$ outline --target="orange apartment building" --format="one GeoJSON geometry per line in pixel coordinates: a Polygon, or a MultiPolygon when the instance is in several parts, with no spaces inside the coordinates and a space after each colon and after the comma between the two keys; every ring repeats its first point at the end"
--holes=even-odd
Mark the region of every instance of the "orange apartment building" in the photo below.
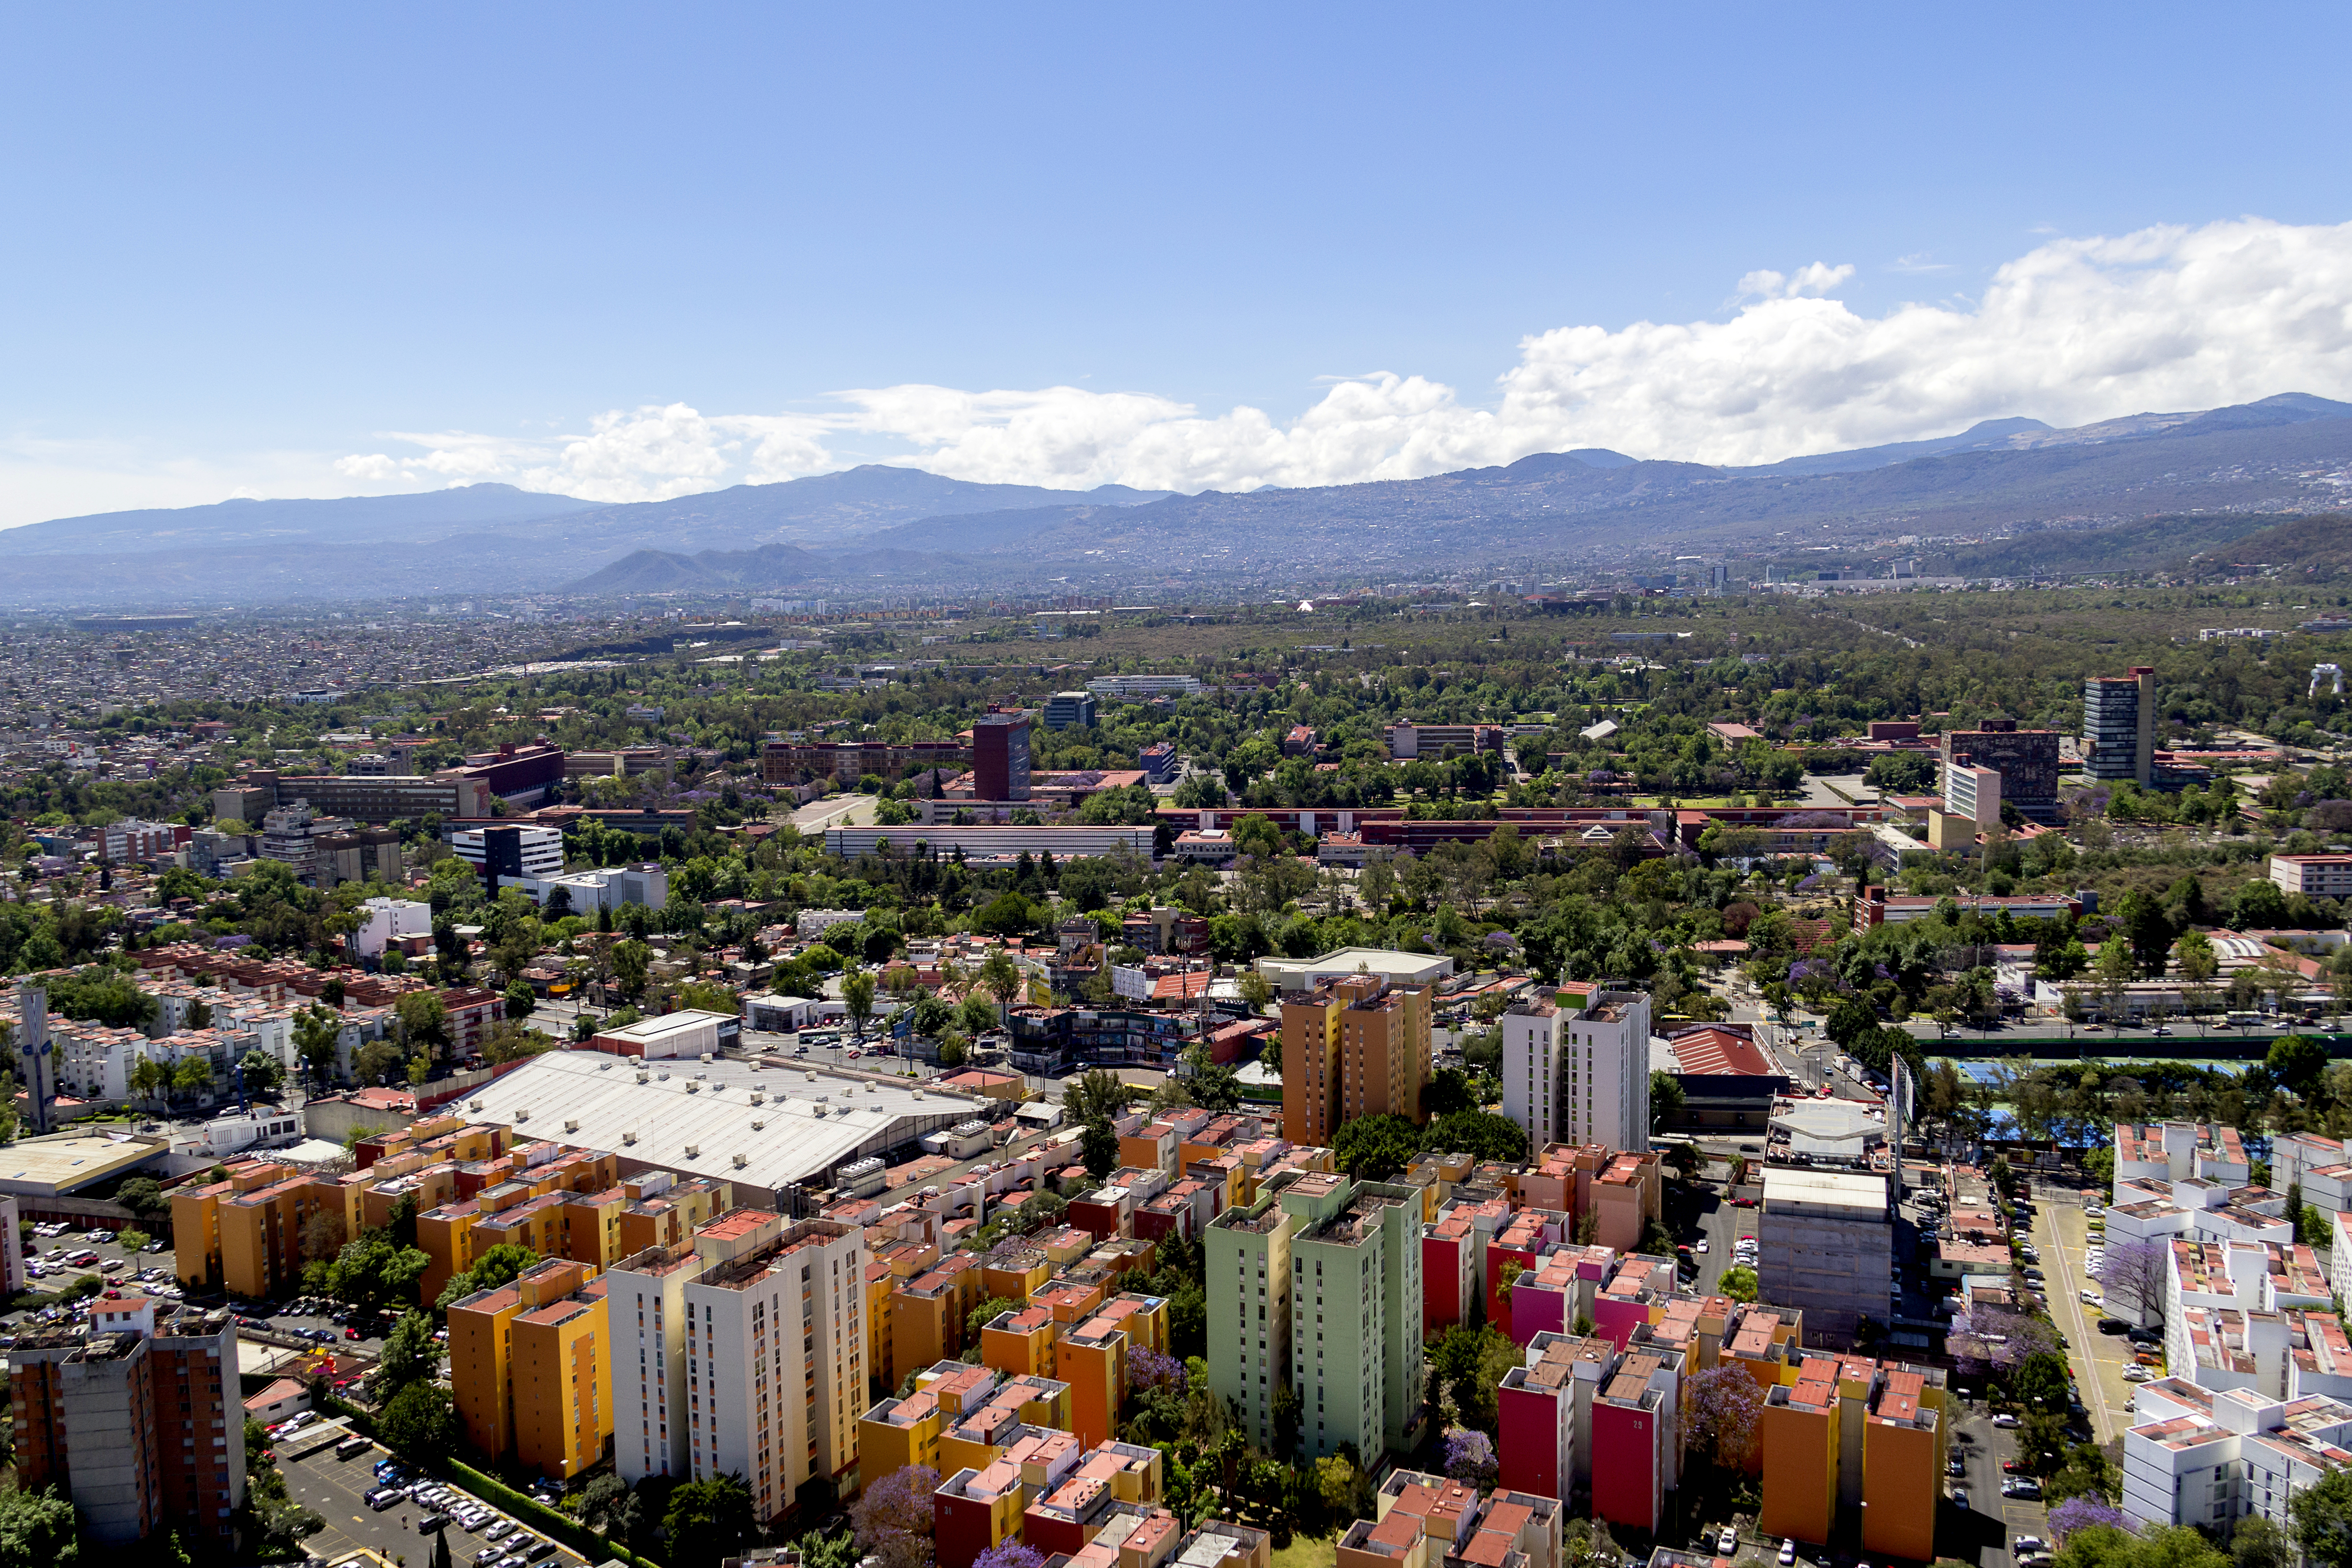
{"type": "Polygon", "coordinates": [[[452,1304],[448,1313],[448,1354],[455,1403],[469,1443],[496,1462],[510,1458],[551,1479],[568,1479],[603,1460],[613,1434],[613,1379],[604,1287],[584,1266],[570,1259],[550,1258],[527,1270],[510,1284],[474,1293],[452,1304]]]}
{"type": "Polygon", "coordinates": [[[1327,982],[1313,990],[1288,994],[1282,999],[1283,1134],[1293,1144],[1328,1149],[1346,1122],[1370,1115],[1396,1114],[1418,1123],[1425,1121],[1420,1103],[1430,1064],[1431,988],[1392,984],[1381,976],[1360,973],[1327,982]]]}
{"type": "Polygon", "coordinates": [[[1792,1381],[1769,1387],[1760,1428],[1764,1495],[1758,1522],[1764,1532],[1819,1544],[1827,1542],[1843,1510],[1859,1507],[1864,1552],[1922,1560],[1934,1556],[1933,1532],[1949,1443],[1946,1376],[1941,1371],[1824,1354],[1802,1356],[1792,1381]]]}

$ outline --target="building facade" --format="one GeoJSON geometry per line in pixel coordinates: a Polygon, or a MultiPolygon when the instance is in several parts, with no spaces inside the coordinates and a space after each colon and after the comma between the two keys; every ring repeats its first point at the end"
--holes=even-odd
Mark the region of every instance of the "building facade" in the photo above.
{"type": "Polygon", "coordinates": [[[1998,823],[2000,803],[2008,801],[2032,820],[2045,822],[2057,821],[2061,739],[2057,731],[2020,729],[2012,718],[1987,718],[1977,729],[1948,731],[1942,736],[1939,749],[1948,809],[1984,826],[1989,820],[1976,798],[1979,792],[1973,780],[1955,778],[1972,769],[1990,769],[1999,775],[1997,791],[1990,802],[1990,821],[1998,823]]]}
{"type": "Polygon", "coordinates": [[[2146,788],[2153,783],[2156,693],[2153,667],[2134,667],[2121,678],[2090,678],[2085,681],[2082,750],[2085,773],[2094,779],[2110,781],[2130,780],[2146,788]]]}
{"type": "Polygon", "coordinates": [[[1282,997],[1283,1134],[1291,1143],[1328,1148],[1346,1121],[1366,1116],[1395,1113],[1419,1123],[1427,1120],[1420,1102],[1430,1065],[1431,988],[1391,982],[1381,974],[1364,972],[1330,980],[1282,997]]]}
{"type": "Polygon", "coordinates": [[[1565,986],[1548,999],[1514,1005],[1502,1016],[1504,1115],[1528,1131],[1533,1150],[1554,1142],[1601,1145],[1612,1150],[1645,1150],[1650,1135],[1649,1072],[1650,1005],[1646,994],[1565,986]]]}

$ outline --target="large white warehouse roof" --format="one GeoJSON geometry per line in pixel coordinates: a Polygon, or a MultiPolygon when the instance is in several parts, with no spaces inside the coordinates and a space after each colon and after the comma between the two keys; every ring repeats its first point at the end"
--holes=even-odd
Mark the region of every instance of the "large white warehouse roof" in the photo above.
{"type": "Polygon", "coordinates": [[[746,1060],[638,1060],[584,1051],[554,1051],[541,1056],[455,1102],[450,1109],[473,1120],[509,1124],[520,1136],[612,1152],[627,1161],[774,1189],[798,1183],[830,1186],[834,1170],[856,1159],[910,1144],[927,1132],[970,1120],[988,1103],[954,1092],[799,1068],[760,1068],[746,1060]]]}

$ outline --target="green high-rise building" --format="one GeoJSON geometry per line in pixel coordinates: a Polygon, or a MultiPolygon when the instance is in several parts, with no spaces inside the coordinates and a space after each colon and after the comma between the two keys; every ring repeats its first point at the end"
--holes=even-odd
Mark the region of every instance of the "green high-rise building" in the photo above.
{"type": "Polygon", "coordinates": [[[1406,1454],[1420,1444],[1423,1429],[1423,1303],[1420,1273],[1421,1194],[1415,1187],[1353,1181],[1337,1173],[1285,1173],[1255,1205],[1221,1215],[1207,1232],[1208,1357],[1213,1388],[1240,1406],[1244,1432],[1264,1447],[1275,1445],[1274,1402],[1286,1372],[1297,1398],[1301,1453],[1318,1458],[1351,1444],[1369,1466],[1381,1447],[1406,1454]]]}

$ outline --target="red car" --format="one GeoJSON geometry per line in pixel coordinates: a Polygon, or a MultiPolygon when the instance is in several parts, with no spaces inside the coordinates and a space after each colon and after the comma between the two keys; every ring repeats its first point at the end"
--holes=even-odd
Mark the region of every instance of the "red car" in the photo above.
{"type": "Polygon", "coordinates": [[[348,1341],[359,1341],[362,1337],[357,1329],[353,1327],[346,1326],[343,1331],[344,1338],[348,1341]]]}
{"type": "Polygon", "coordinates": [[[2022,1467],[2020,1461],[2014,1458],[2009,1458],[2002,1461],[2001,1467],[2004,1472],[2012,1473],[2017,1473],[2021,1471],[2022,1467]]]}

